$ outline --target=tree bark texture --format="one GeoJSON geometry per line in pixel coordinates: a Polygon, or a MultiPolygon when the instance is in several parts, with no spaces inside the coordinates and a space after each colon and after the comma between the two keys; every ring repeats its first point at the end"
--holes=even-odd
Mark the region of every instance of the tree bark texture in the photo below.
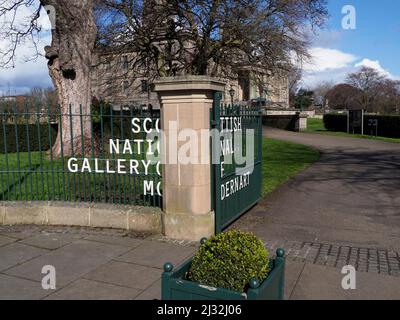
{"type": "Polygon", "coordinates": [[[57,92],[62,116],[58,136],[53,148],[53,156],[87,155],[92,153],[92,148],[96,149],[91,142],[92,128],[90,116],[91,108],[91,76],[92,58],[97,32],[93,9],[93,0],[40,0],[43,6],[52,5],[55,9],[56,15],[55,26],[52,32],[52,45],[45,48],[46,56],[50,75],[57,92]]]}

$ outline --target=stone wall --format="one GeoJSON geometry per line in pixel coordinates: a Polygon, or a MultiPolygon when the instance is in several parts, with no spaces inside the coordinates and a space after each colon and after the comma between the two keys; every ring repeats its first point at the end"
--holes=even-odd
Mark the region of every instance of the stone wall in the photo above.
{"type": "Polygon", "coordinates": [[[0,202],[0,225],[27,225],[31,224],[40,225],[67,226],[94,227],[123,229],[141,232],[157,233],[158,234],[162,232],[162,212],[159,208],[125,206],[121,205],[95,204],[63,202],[0,202]]]}
{"type": "Polygon", "coordinates": [[[265,126],[291,131],[298,131],[299,114],[296,114],[292,115],[267,115],[263,116],[263,125],[265,126]]]}

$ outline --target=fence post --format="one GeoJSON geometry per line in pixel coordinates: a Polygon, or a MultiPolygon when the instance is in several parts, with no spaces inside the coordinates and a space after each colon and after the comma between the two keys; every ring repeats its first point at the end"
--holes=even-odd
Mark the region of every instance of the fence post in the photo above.
{"type": "Polygon", "coordinates": [[[212,184],[210,154],[210,139],[208,133],[207,141],[203,138],[205,130],[209,133],[210,127],[210,110],[213,106],[213,94],[218,91],[225,91],[225,82],[220,81],[213,78],[202,76],[190,76],[186,77],[163,78],[155,82],[155,89],[158,93],[161,105],[161,128],[164,134],[164,149],[163,159],[164,163],[163,176],[163,228],[165,235],[174,238],[197,240],[215,233],[215,217],[212,211],[212,184]],[[199,147],[195,163],[181,163],[178,159],[178,151],[191,140],[187,137],[177,138],[183,129],[190,129],[197,138],[199,147]],[[204,152],[206,148],[208,152],[208,161],[204,164],[204,152]],[[205,148],[200,147],[206,142],[205,148]]]}

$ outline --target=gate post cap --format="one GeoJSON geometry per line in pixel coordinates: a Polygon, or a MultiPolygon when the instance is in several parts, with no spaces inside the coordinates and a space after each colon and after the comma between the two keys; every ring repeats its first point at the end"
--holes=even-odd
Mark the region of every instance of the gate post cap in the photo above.
{"type": "Polygon", "coordinates": [[[284,249],[280,248],[278,249],[277,249],[276,253],[277,257],[283,258],[285,254],[285,253],[284,249]]]}
{"type": "Polygon", "coordinates": [[[249,284],[252,289],[256,289],[260,287],[260,283],[258,279],[254,278],[250,280],[249,284]]]}
{"type": "Polygon", "coordinates": [[[174,268],[173,264],[168,262],[169,263],[165,263],[164,266],[164,271],[167,272],[172,272],[173,268],[174,268]]]}

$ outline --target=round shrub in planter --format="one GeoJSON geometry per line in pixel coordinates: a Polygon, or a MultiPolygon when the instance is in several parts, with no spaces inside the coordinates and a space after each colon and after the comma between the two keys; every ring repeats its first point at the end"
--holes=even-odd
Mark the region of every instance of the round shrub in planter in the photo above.
{"type": "Polygon", "coordinates": [[[241,292],[245,292],[251,280],[256,279],[261,283],[266,279],[269,271],[269,254],[262,241],[257,238],[254,234],[233,230],[218,235],[203,242],[198,252],[193,258],[191,266],[187,275],[187,279],[204,285],[241,292]]]}

